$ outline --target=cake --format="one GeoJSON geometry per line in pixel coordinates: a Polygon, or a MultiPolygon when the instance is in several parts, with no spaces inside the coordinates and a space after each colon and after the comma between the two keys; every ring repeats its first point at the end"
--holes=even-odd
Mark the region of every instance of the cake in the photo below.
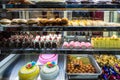
{"type": "Polygon", "coordinates": [[[38,61],[43,65],[47,63],[48,62],[57,61],[58,57],[58,55],[56,54],[40,54],[39,56],[39,60],[38,61]]]}
{"type": "Polygon", "coordinates": [[[58,65],[55,64],[55,62],[47,62],[47,64],[46,64],[43,66],[42,66],[40,74],[42,80],[56,80],[56,79],[59,74],[59,69],[58,65]]]}
{"type": "Polygon", "coordinates": [[[21,68],[19,71],[18,76],[19,74],[19,80],[37,80],[37,78],[40,72],[40,70],[39,66],[36,65],[36,62],[33,61],[28,63],[22,67],[21,68]]]}

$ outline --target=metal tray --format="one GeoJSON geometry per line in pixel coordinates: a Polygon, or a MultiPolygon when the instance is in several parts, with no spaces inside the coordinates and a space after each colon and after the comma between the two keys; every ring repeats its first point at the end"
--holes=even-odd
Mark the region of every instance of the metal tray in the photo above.
{"type": "MultiPolygon", "coordinates": [[[[101,69],[95,60],[92,55],[84,55],[80,54],[82,55],[72,55],[74,56],[87,57],[88,57],[91,63],[95,68],[96,69],[96,73],[67,73],[67,69],[66,70],[66,74],[69,80],[70,79],[97,79],[99,75],[103,74],[102,73],[102,70],[101,69]]],[[[65,60],[66,64],[67,65],[67,55],[66,58],[66,62],[65,60]]],[[[66,65],[66,69],[67,67],[66,65]]]]}

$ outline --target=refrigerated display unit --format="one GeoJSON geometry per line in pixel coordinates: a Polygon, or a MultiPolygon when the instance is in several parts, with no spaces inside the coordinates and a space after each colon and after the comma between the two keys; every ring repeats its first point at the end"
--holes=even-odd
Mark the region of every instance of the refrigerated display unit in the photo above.
{"type": "MultiPolygon", "coordinates": [[[[21,68],[26,64],[26,71],[34,66],[28,66],[29,62],[34,61],[36,62],[40,69],[40,72],[35,80],[42,80],[41,75],[43,69],[39,62],[39,56],[47,54],[57,54],[58,56],[56,64],[59,66],[59,73],[57,76],[56,80],[113,80],[119,80],[120,78],[120,31],[120,6],[119,2],[101,2],[95,3],[90,1],[80,2],[71,1],[71,2],[63,0],[63,2],[55,2],[50,0],[50,2],[46,0],[44,1],[36,2],[32,0],[27,3],[23,1],[18,2],[14,0],[6,1],[2,0],[0,6],[0,62],[0,80],[22,80],[19,73],[21,68]]],[[[48,68],[51,68],[52,63],[48,63],[48,68]]],[[[113,0],[108,0],[111,1],[113,0]]],[[[32,80],[34,79],[29,79],[32,80]]]]}

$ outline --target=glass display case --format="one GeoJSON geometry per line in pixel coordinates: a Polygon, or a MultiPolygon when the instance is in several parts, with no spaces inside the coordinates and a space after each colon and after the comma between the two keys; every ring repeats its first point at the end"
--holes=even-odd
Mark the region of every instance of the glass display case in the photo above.
{"type": "Polygon", "coordinates": [[[0,59],[1,63],[0,68],[0,79],[3,80],[120,80],[120,22],[120,4],[119,0],[105,0],[99,1],[95,0],[66,0],[68,1],[62,0],[22,0],[2,0],[0,3],[0,59]]]}

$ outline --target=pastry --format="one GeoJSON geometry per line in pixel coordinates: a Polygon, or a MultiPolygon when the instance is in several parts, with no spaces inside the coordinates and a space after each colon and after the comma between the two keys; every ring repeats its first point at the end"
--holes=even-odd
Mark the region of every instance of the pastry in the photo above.
{"type": "Polygon", "coordinates": [[[11,24],[11,20],[7,19],[1,19],[0,22],[0,24],[4,25],[8,25],[11,24]]]}
{"type": "Polygon", "coordinates": [[[86,45],[87,50],[88,49],[92,49],[93,48],[91,44],[92,43],[87,42],[86,45]]]}
{"type": "Polygon", "coordinates": [[[62,47],[65,48],[69,48],[70,47],[68,43],[69,42],[64,42],[62,47]]]}
{"type": "Polygon", "coordinates": [[[85,42],[81,42],[81,47],[82,49],[86,49],[87,47],[86,48],[86,43],[85,42]]]}
{"type": "Polygon", "coordinates": [[[68,19],[66,18],[62,18],[61,20],[61,24],[66,25],[68,24],[68,19]]]}
{"type": "Polygon", "coordinates": [[[12,19],[12,20],[11,24],[14,25],[18,25],[18,23],[19,19],[12,19]]]}
{"type": "Polygon", "coordinates": [[[52,48],[52,43],[51,45],[52,39],[52,38],[48,36],[48,39],[46,40],[45,47],[48,48],[52,48]]]}
{"type": "Polygon", "coordinates": [[[73,41],[72,40],[69,44],[69,48],[74,48],[75,46],[75,42],[73,41]]]}
{"type": "Polygon", "coordinates": [[[19,80],[37,80],[37,78],[40,72],[40,70],[39,66],[36,65],[36,62],[33,61],[28,63],[22,67],[21,68],[19,71],[18,76],[19,76],[19,80]]]}
{"type": "Polygon", "coordinates": [[[8,4],[34,4],[34,3],[28,0],[10,0],[8,4]]]}
{"type": "Polygon", "coordinates": [[[120,42],[120,38],[116,37],[95,37],[97,38],[92,38],[91,41],[93,47],[96,48],[103,48],[101,49],[106,48],[113,48],[117,49],[118,48],[119,50],[120,46],[118,43],[120,42]]]}
{"type": "Polygon", "coordinates": [[[57,38],[54,38],[54,40],[52,40],[52,48],[57,48],[59,44],[57,44],[57,38]]]}
{"type": "Polygon", "coordinates": [[[43,66],[42,66],[40,74],[42,80],[56,80],[56,79],[59,74],[59,69],[58,65],[55,64],[55,62],[47,62],[47,64],[46,64],[43,66]]]}
{"type": "Polygon", "coordinates": [[[30,25],[34,25],[34,24],[38,25],[39,21],[40,20],[36,19],[32,18],[32,19],[27,20],[27,24],[30,25]]]}
{"type": "Polygon", "coordinates": [[[19,19],[18,22],[19,25],[26,24],[27,24],[27,20],[25,19],[19,19]]]}
{"type": "Polygon", "coordinates": [[[75,41],[75,46],[73,46],[77,49],[80,49],[81,47],[81,43],[77,41],[76,43],[75,41]]]}

